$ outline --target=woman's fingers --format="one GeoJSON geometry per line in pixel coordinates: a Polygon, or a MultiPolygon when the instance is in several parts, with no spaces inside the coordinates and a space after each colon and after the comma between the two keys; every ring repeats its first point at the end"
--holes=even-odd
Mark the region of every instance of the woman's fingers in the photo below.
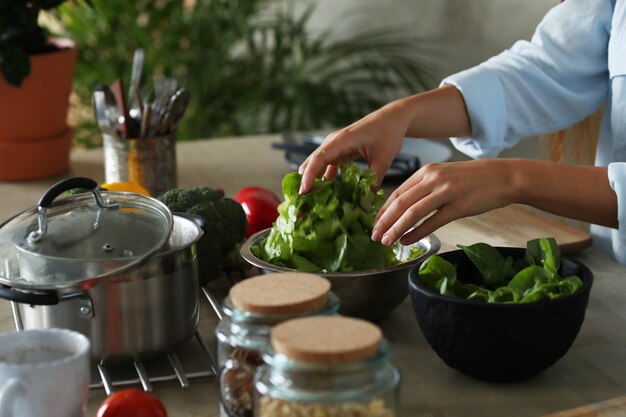
{"type": "MultiPolygon", "coordinates": [[[[473,181],[464,181],[465,175],[460,175],[462,166],[456,163],[444,163],[442,164],[428,164],[423,167],[391,194],[389,198],[379,211],[372,235],[372,240],[379,240],[386,245],[391,245],[408,233],[404,239],[411,239],[436,226],[440,227],[445,223],[461,216],[462,201],[472,200],[471,194],[477,191],[473,181]]],[[[469,164],[468,169],[473,166],[469,164]]]]}
{"type": "Polygon", "coordinates": [[[406,193],[412,188],[416,186],[421,180],[421,171],[418,171],[410,177],[397,188],[392,192],[383,205],[379,210],[375,217],[375,222],[377,222],[384,212],[385,213],[391,204],[398,198],[406,193]]]}
{"type": "MultiPolygon", "coordinates": [[[[307,157],[298,170],[302,177],[300,193],[304,194],[310,191],[316,178],[321,177],[323,173],[327,178],[334,178],[337,173],[337,166],[360,157],[364,159],[376,174],[379,186],[393,160],[400,150],[402,146],[406,125],[399,122],[394,115],[391,107],[383,107],[352,124],[327,136],[317,150],[307,157]]],[[[392,108],[401,109],[397,106],[392,108]]]]}
{"type": "Polygon", "coordinates": [[[369,168],[376,173],[377,179],[377,184],[380,188],[385,175],[389,168],[391,164],[384,161],[374,159],[370,164],[369,168]]]}
{"type": "Polygon", "coordinates": [[[338,169],[336,165],[331,165],[328,165],[324,174],[324,178],[331,180],[336,178],[338,173],[338,169]]]}
{"type": "Polygon", "coordinates": [[[346,145],[336,140],[326,141],[302,163],[298,171],[302,176],[300,191],[301,194],[305,194],[310,191],[314,183],[315,179],[321,177],[323,173],[327,179],[332,179],[336,177],[338,171],[337,166],[341,164],[355,159],[360,156],[358,149],[354,148],[347,148],[346,145]]]}
{"type": "Polygon", "coordinates": [[[321,176],[327,169],[335,159],[339,153],[338,151],[334,151],[335,148],[323,144],[309,156],[300,167],[299,171],[302,175],[301,185],[299,192],[303,194],[307,193],[311,189],[316,178],[321,176]]]}
{"type": "Polygon", "coordinates": [[[486,159],[474,161],[453,162],[426,165],[393,192],[388,200],[379,210],[372,235],[372,240],[379,240],[386,245],[394,244],[399,238],[403,242],[410,242],[423,237],[440,227],[459,218],[479,214],[492,209],[505,206],[515,201],[515,194],[511,189],[512,180],[508,160],[486,159]]]}
{"type": "Polygon", "coordinates": [[[376,236],[372,236],[373,240],[376,237],[385,245],[392,245],[419,222],[434,211],[440,207],[439,196],[431,194],[423,196],[423,190],[420,190],[415,193],[414,198],[408,199],[399,198],[389,208],[379,220],[376,224],[375,231],[376,236]]]}
{"type": "Polygon", "coordinates": [[[429,217],[428,217],[418,226],[404,234],[399,240],[401,244],[406,245],[412,244],[434,232],[445,225],[457,219],[457,212],[452,205],[446,205],[435,212],[429,217]]]}

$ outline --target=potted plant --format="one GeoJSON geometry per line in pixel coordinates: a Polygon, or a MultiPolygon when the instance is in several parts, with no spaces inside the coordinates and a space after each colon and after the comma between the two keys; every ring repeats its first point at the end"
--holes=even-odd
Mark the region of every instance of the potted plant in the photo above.
{"type": "Polygon", "coordinates": [[[39,24],[40,11],[56,9],[64,0],[12,0],[0,2],[0,180],[15,180],[36,178],[60,173],[67,169],[73,129],[68,128],[66,123],[77,51],[76,44],[68,39],[54,38],[39,24]]]}
{"type": "MultiPolygon", "coordinates": [[[[436,79],[431,74],[436,54],[428,42],[395,26],[377,29],[365,29],[349,36],[336,36],[332,30],[314,31],[311,22],[317,1],[303,9],[293,6],[302,2],[287,2],[280,0],[263,0],[161,1],[156,8],[154,1],[100,0],[79,0],[65,3],[60,10],[60,22],[68,35],[80,44],[74,87],[73,114],[77,115],[74,142],[77,146],[96,147],[101,145],[96,124],[89,108],[94,85],[128,75],[135,48],[144,48],[146,52],[142,80],[150,82],[150,75],[165,74],[174,78],[192,92],[184,122],[178,126],[177,140],[290,131],[316,131],[346,125],[395,98],[425,90],[436,85],[436,79]]],[[[329,22],[330,27],[341,27],[346,21],[329,22]]]]}

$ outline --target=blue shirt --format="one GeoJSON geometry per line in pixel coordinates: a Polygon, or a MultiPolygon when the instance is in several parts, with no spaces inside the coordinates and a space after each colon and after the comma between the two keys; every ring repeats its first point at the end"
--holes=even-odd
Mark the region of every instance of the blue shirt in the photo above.
{"type": "Polygon", "coordinates": [[[441,84],[454,84],[463,95],[472,125],[471,138],[451,138],[455,147],[472,158],[495,157],[501,151],[516,144],[520,138],[553,132],[570,126],[591,114],[603,104],[604,110],[595,162],[596,166],[608,166],[608,180],[617,197],[619,230],[594,225],[590,226],[594,245],[605,252],[613,255],[621,264],[626,264],[626,0],[567,0],[550,10],[539,25],[531,40],[517,42],[509,49],[479,65],[444,79],[441,84]]]}

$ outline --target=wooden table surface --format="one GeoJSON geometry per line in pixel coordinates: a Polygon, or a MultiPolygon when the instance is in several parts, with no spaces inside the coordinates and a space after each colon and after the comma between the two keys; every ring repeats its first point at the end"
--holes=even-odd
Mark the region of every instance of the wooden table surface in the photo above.
{"type": "MultiPolygon", "coordinates": [[[[394,348],[393,361],[402,372],[402,416],[456,417],[476,416],[485,417],[537,417],[621,396],[626,394],[626,268],[607,258],[592,248],[584,249],[589,243],[587,233],[562,226],[562,222],[543,224],[543,218],[516,209],[503,212],[512,224],[519,221],[540,223],[528,225],[539,237],[546,232],[562,233],[563,239],[571,239],[570,256],[588,265],[594,273],[595,279],[585,321],[578,337],[568,354],[543,374],[522,383],[496,384],[477,381],[447,367],[430,348],[420,332],[408,300],[379,324],[394,348]]],[[[280,194],[280,180],[290,169],[281,154],[270,149],[270,143],[278,137],[264,136],[178,143],[179,187],[203,186],[222,187],[227,196],[233,196],[242,186],[255,185],[267,187],[280,194]]],[[[4,219],[35,204],[43,191],[60,179],[77,175],[90,177],[100,182],[104,181],[102,150],[76,150],[71,153],[71,170],[59,176],[31,182],[0,182],[0,219],[4,219]]],[[[171,417],[217,416],[216,387],[214,379],[192,382],[190,389],[184,390],[173,384],[155,385],[154,393],[163,400],[171,417]]],[[[443,247],[450,248],[464,238],[479,239],[489,243],[518,242],[521,238],[516,231],[509,232],[505,223],[495,237],[483,224],[477,227],[471,222],[459,222],[452,231],[442,231],[443,247]]],[[[0,332],[14,330],[10,303],[0,300],[0,332]]],[[[105,395],[102,390],[91,390],[89,416],[94,416],[96,408],[105,395]]],[[[205,319],[200,324],[206,334],[211,334],[216,320],[205,319]]],[[[617,416],[618,414],[604,414],[558,414],[570,416],[617,416]]]]}

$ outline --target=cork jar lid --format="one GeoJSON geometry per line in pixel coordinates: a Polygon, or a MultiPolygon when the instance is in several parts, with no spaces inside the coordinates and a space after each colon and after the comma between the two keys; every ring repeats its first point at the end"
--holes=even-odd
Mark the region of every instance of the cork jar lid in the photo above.
{"type": "Polygon", "coordinates": [[[263,275],[247,279],[236,284],[229,290],[229,297],[234,307],[247,312],[272,315],[303,314],[321,310],[327,303],[331,285],[328,280],[315,274],[295,272],[287,272],[263,275]]]}
{"type": "Polygon", "coordinates": [[[360,361],[374,356],[378,350],[382,339],[382,332],[377,326],[369,322],[359,319],[340,316],[313,316],[315,317],[302,318],[289,320],[273,327],[271,331],[271,341],[274,351],[297,361],[327,364],[336,364],[360,361]]]}

